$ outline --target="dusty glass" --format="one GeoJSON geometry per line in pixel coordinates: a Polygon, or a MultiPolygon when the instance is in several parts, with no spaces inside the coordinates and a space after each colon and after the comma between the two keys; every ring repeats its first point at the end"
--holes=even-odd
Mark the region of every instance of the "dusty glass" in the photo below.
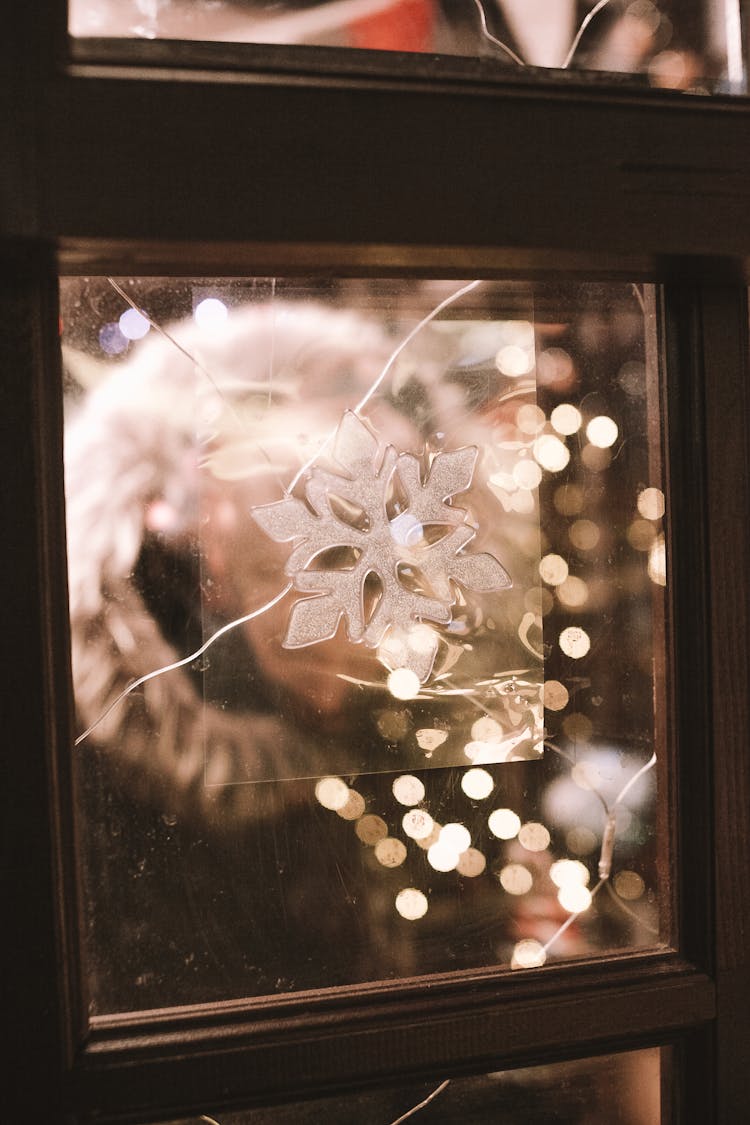
{"type": "Polygon", "coordinates": [[[238,43],[321,46],[371,50],[472,56],[495,61],[501,66],[584,70],[636,76],[647,86],[702,92],[722,91],[740,93],[746,90],[741,0],[703,0],[688,4],[681,0],[477,0],[296,0],[268,3],[255,0],[69,0],[69,25],[72,36],[219,41],[238,43]]]}
{"type": "Polygon", "coordinates": [[[418,1106],[417,1120],[425,1125],[478,1125],[491,1122],[496,1125],[620,1125],[667,1125],[661,1111],[661,1082],[669,1073],[671,1054],[670,1048],[650,1048],[509,1071],[499,1071],[469,1078],[463,1077],[437,1083],[414,1083],[282,1106],[231,1113],[207,1114],[164,1125],[300,1125],[325,1120],[337,1125],[360,1122],[364,1125],[388,1125],[401,1120],[403,1114],[418,1106]]]}
{"type": "Polygon", "coordinates": [[[664,784],[656,795],[657,760],[664,763],[665,508],[652,291],[631,285],[361,280],[70,279],[61,287],[67,399],[66,474],[72,657],[79,732],[74,751],[88,983],[93,1014],[284,992],[478,967],[537,969],[550,960],[655,946],[668,937],[668,888],[656,884],[665,857],[664,784]]]}

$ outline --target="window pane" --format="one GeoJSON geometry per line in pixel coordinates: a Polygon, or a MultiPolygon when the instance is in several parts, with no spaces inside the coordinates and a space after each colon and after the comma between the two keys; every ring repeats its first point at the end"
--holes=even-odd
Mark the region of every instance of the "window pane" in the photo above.
{"type": "Polygon", "coordinates": [[[440,1084],[417,1083],[270,1108],[196,1117],[164,1125],[239,1125],[297,1125],[324,1120],[336,1125],[360,1122],[369,1125],[387,1125],[435,1094],[418,1112],[417,1119],[425,1125],[477,1125],[491,1122],[496,1125],[621,1125],[668,1125],[660,1109],[662,1070],[666,1079],[671,1053],[668,1048],[654,1048],[451,1080],[440,1090],[440,1084]]]}
{"type": "Polygon", "coordinates": [[[497,62],[501,67],[567,68],[636,75],[647,85],[685,90],[743,92],[744,78],[740,0],[555,0],[426,0],[284,0],[279,4],[236,0],[70,0],[69,25],[73,36],[190,40],[315,46],[473,56],[497,62]]]}
{"type": "Polygon", "coordinates": [[[68,400],[66,464],[73,669],[80,733],[75,750],[89,982],[93,1013],[254,996],[474,967],[536,968],[551,960],[647,947],[660,941],[659,853],[666,833],[656,805],[656,761],[663,744],[665,545],[652,292],[632,285],[411,281],[68,279],[61,284],[68,400]]]}

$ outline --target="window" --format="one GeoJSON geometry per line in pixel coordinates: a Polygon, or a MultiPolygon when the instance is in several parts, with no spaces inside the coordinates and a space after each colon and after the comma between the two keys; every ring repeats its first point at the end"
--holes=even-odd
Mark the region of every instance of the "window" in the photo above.
{"type": "MultiPolygon", "coordinates": [[[[142,1122],[401,1088],[420,1098],[450,1077],[457,1098],[483,1096],[479,1076],[569,1065],[580,1077],[607,1053],[661,1072],[662,1120],[738,1120],[746,1103],[747,981],[748,864],[746,407],[748,207],[747,100],[720,90],[707,96],[571,75],[511,72],[493,65],[311,48],[65,39],[66,5],[58,4],[50,37],[24,11],[4,45],[11,96],[28,128],[10,133],[2,297],[3,419],[15,551],[4,558],[8,622],[8,879],[16,934],[10,960],[16,1117],[142,1122]],[[317,309],[301,360],[282,369],[307,417],[302,435],[281,401],[259,422],[258,440],[343,433],[372,488],[384,457],[403,467],[379,494],[392,530],[442,464],[454,489],[432,499],[450,526],[478,528],[474,545],[438,556],[479,585],[455,580],[448,598],[426,558],[446,537],[409,525],[398,558],[400,589],[436,605],[399,646],[396,616],[370,646],[337,647],[351,621],[295,608],[355,571],[371,521],[337,467],[274,448],[286,493],[262,495],[248,484],[245,436],[258,393],[236,394],[236,371],[200,332],[219,323],[252,334],[259,316],[294,320],[317,309]],[[267,754],[217,755],[210,722],[246,718],[249,666],[276,692],[263,718],[279,725],[324,671],[324,643],[333,644],[336,687],[320,756],[267,754]],[[328,481],[304,511],[352,534],[291,567],[292,599],[267,636],[232,630],[239,645],[175,678],[160,672],[275,595],[293,545],[269,507],[292,496],[285,456],[302,469],[300,489],[328,481]],[[117,497],[126,480],[115,439],[131,425],[138,474],[151,406],[154,450],[167,461],[185,408],[184,469],[139,498],[135,551],[117,497]],[[169,683],[198,700],[197,832],[169,805],[186,764],[161,704],[169,683]],[[82,619],[75,615],[103,573],[95,542],[125,545],[124,587],[82,619]],[[315,353],[343,314],[357,343],[343,379],[329,363],[324,394],[313,374],[315,353]],[[147,606],[154,654],[139,636],[135,662],[112,671],[96,654],[132,643],[121,607],[136,595],[147,606]],[[236,808],[273,792],[273,833],[258,815],[219,844],[206,833],[208,805],[221,835],[236,808]],[[119,726],[151,700],[140,761],[106,755],[119,726]],[[186,392],[162,394],[180,346],[188,352],[186,392]],[[313,618],[296,666],[288,646],[295,613],[313,618]],[[68,429],[68,553],[62,468],[64,412],[68,429]],[[242,884],[251,853],[275,879],[242,884]],[[447,469],[462,448],[481,452],[479,468],[447,469]],[[76,513],[87,488],[102,497],[86,524],[76,513]],[[248,517],[233,539],[226,521],[232,503],[248,517]],[[407,833],[422,811],[435,838],[407,833]],[[535,918],[524,887],[545,888],[535,918]],[[399,350],[398,379],[377,380],[399,350]],[[289,831],[287,856],[263,853],[289,831]],[[89,655],[89,698],[82,687],[80,654],[89,655]],[[205,414],[220,369],[218,414],[205,414]],[[264,533],[267,558],[245,565],[264,533]],[[371,414],[357,406],[377,382],[371,414]],[[359,716],[340,685],[365,700],[359,716]],[[171,770],[150,770],[161,747],[171,770]],[[588,801],[605,803],[588,825],[588,801]]],[[[368,623],[388,601],[382,565],[360,588],[368,623]]]]}

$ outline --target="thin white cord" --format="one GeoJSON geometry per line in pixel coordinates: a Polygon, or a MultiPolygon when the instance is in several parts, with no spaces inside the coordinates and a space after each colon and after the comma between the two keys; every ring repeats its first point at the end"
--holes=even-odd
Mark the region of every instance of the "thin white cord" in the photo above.
{"type": "MultiPolygon", "coordinates": [[[[579,911],[571,914],[566,920],[541,948],[546,954],[551,947],[584,911],[579,911]]],[[[606,881],[605,879],[601,879],[591,891],[591,900],[597,894],[606,881]]]]}
{"type": "Polygon", "coordinates": [[[150,316],[147,311],[137,305],[127,293],[111,276],[106,279],[113,289],[126,301],[129,306],[148,322],[150,326],[170,343],[193,364],[198,371],[206,378],[217,393],[228,406],[240,426],[244,429],[241,419],[218,385],[209,371],[168,332],[154,320],[150,316]]]}
{"type": "Polygon", "coordinates": [[[583,35],[590,23],[600,11],[610,3],[610,0],[598,0],[598,2],[587,15],[582,22],[565,59],[560,69],[567,69],[572,61],[583,35]]]}
{"type": "Polygon", "coordinates": [[[452,1079],[446,1079],[441,1083],[424,1099],[419,1103],[393,1121],[390,1125],[400,1125],[434,1100],[449,1084],[452,1079]]]}
{"type": "MultiPolygon", "coordinates": [[[[478,286],[482,283],[482,278],[471,282],[452,294],[441,302],[433,309],[410,331],[393,352],[377,378],[362,398],[353,409],[353,413],[358,415],[377,391],[389,373],[397,358],[420,331],[447,307],[478,286]]],[[[301,467],[285,490],[287,495],[291,494],[298,482],[321,455],[335,435],[338,430],[334,430],[328,434],[315,454],[301,467]]]]}
{"type": "Polygon", "coordinates": [[[618,795],[613,803],[613,809],[622,801],[633,786],[643,775],[655,766],[657,759],[656,753],[653,753],[651,758],[630,778],[618,795]]]}
{"type": "Polygon", "coordinates": [[[170,671],[178,669],[196,660],[223,635],[268,611],[285,597],[292,588],[293,583],[289,583],[275,597],[257,609],[241,617],[226,624],[216,631],[198,650],[182,659],[148,673],[137,679],[121,692],[103,713],[76,739],[74,745],[78,746],[103,722],[116,706],[135,690],[147,682],[170,671]]]}
{"type": "Polygon", "coordinates": [[[526,62],[516,54],[513,50],[500,40],[490,33],[487,25],[485,10],[481,0],[474,0],[474,2],[479,14],[482,32],[487,39],[500,49],[518,65],[523,68],[527,66],[526,62]]]}

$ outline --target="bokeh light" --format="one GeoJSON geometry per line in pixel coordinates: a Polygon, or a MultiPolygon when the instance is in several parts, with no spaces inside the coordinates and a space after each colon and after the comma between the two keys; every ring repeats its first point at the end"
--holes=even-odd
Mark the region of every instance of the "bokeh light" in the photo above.
{"type": "Polygon", "coordinates": [[[525,939],[515,944],[511,960],[511,969],[525,969],[543,966],[546,960],[546,952],[541,943],[534,939],[525,939]]]}
{"type": "Polygon", "coordinates": [[[570,527],[568,532],[571,543],[578,549],[582,551],[589,551],[594,549],[598,545],[601,535],[598,525],[589,519],[578,519],[570,527]]]}
{"type": "Polygon", "coordinates": [[[577,855],[588,855],[592,853],[596,847],[598,842],[596,834],[590,829],[585,826],[578,825],[568,830],[565,839],[566,845],[569,851],[577,855]]]}
{"type": "Polygon", "coordinates": [[[586,435],[590,443],[599,448],[609,448],[615,444],[619,434],[619,429],[613,419],[605,415],[600,415],[591,419],[586,426],[586,435]]]}
{"type": "Polygon", "coordinates": [[[550,472],[558,472],[563,470],[568,464],[570,460],[570,453],[566,445],[557,436],[550,434],[544,434],[534,442],[533,449],[534,456],[542,468],[550,472]]]}
{"type": "Polygon", "coordinates": [[[559,644],[562,651],[568,656],[573,659],[580,659],[586,656],[590,649],[590,639],[586,631],[577,626],[572,626],[563,630],[559,637],[559,644]]]}
{"type": "Polygon", "coordinates": [[[396,910],[405,920],[416,921],[425,915],[428,910],[428,901],[424,893],[415,888],[409,887],[400,891],[396,897],[395,902],[396,910]]]}
{"type": "Polygon", "coordinates": [[[522,347],[517,344],[508,344],[501,348],[496,355],[496,365],[501,373],[513,379],[530,373],[534,366],[533,351],[529,348],[522,347]]]}
{"type": "Polygon", "coordinates": [[[653,520],[658,520],[663,517],[665,510],[665,500],[664,493],[659,489],[655,487],[648,487],[639,492],[637,500],[637,510],[644,519],[653,520]]]}
{"type": "Polygon", "coordinates": [[[482,768],[472,768],[464,773],[461,780],[461,786],[465,794],[473,800],[484,800],[492,793],[495,784],[491,774],[482,768]]]}
{"type": "Polygon", "coordinates": [[[403,816],[402,821],[402,827],[405,834],[410,838],[416,840],[426,839],[432,833],[434,825],[434,821],[431,815],[424,810],[418,809],[412,809],[403,816]]]}
{"type": "Polygon", "coordinates": [[[486,858],[482,852],[474,848],[469,848],[459,856],[456,868],[457,872],[466,877],[473,878],[477,877],[483,873],[486,867],[486,858]]]}
{"type": "Polygon", "coordinates": [[[376,842],[374,850],[375,857],[380,864],[387,868],[394,868],[402,865],[406,859],[407,855],[407,850],[403,842],[394,837],[386,836],[376,842]]]}
{"type": "Polygon", "coordinates": [[[535,435],[541,432],[546,424],[546,418],[543,410],[537,406],[532,404],[527,403],[520,406],[516,415],[516,425],[521,432],[528,435],[535,435]]]}
{"type": "Polygon", "coordinates": [[[542,477],[542,473],[540,465],[535,461],[525,459],[517,462],[513,470],[513,479],[519,489],[529,491],[537,488],[541,481],[542,477]]]}
{"type": "Polygon", "coordinates": [[[388,833],[388,829],[384,820],[378,816],[371,813],[360,818],[355,825],[355,831],[358,837],[361,841],[369,846],[374,846],[379,841],[387,837],[388,833]]]}
{"type": "Polygon", "coordinates": [[[553,883],[559,888],[570,884],[586,886],[590,880],[590,873],[587,867],[579,861],[565,858],[555,861],[550,867],[550,877],[553,883]]]}
{"type": "Polygon", "coordinates": [[[194,310],[194,318],[199,327],[205,330],[214,330],[220,327],[226,322],[228,315],[228,310],[224,302],[216,298],[209,298],[204,299],[197,304],[194,310]]]}
{"type": "Polygon", "coordinates": [[[626,532],[627,540],[634,549],[643,552],[649,551],[657,537],[657,532],[652,522],[645,519],[635,519],[629,525],[626,532]]]}
{"type": "Polygon", "coordinates": [[[111,322],[102,326],[98,334],[98,338],[99,344],[102,350],[106,355],[113,356],[120,354],[128,348],[130,340],[122,333],[120,326],[117,322],[111,322]]]}
{"type": "Polygon", "coordinates": [[[420,690],[420,680],[414,671],[408,668],[399,668],[390,672],[387,681],[387,687],[392,696],[400,700],[410,700],[416,698],[420,690]]]}
{"type": "Polygon", "coordinates": [[[541,852],[547,849],[550,843],[550,834],[546,826],[538,822],[531,821],[522,825],[518,833],[518,839],[521,845],[527,850],[533,852],[541,852]]]}
{"type": "Polygon", "coordinates": [[[574,405],[567,403],[557,405],[550,415],[550,422],[554,429],[560,434],[565,436],[569,436],[575,433],[579,430],[582,423],[582,417],[580,412],[574,405]]]}
{"type": "Polygon", "coordinates": [[[523,865],[515,863],[507,865],[500,870],[499,880],[504,890],[511,895],[520,896],[528,893],[533,885],[533,878],[531,872],[523,865]]]}
{"type": "Polygon", "coordinates": [[[150,331],[150,325],[148,319],[141,313],[135,309],[129,307],[120,317],[118,322],[119,328],[123,336],[132,341],[142,339],[150,331]]]}
{"type": "Polygon", "coordinates": [[[460,823],[452,822],[441,828],[439,838],[439,842],[441,845],[456,851],[459,854],[466,850],[471,844],[471,837],[467,828],[460,823]]]}
{"type": "Polygon", "coordinates": [[[542,386],[553,387],[559,390],[565,390],[573,383],[575,376],[574,362],[568,352],[558,347],[552,347],[541,352],[537,359],[537,380],[542,386]]]}
{"type": "Polygon", "coordinates": [[[556,586],[564,582],[568,576],[568,565],[565,559],[561,556],[554,553],[544,555],[539,564],[539,573],[543,580],[550,585],[556,586]]]}
{"type": "Polygon", "coordinates": [[[566,580],[557,587],[556,594],[561,604],[569,608],[579,608],[587,603],[589,595],[589,589],[587,583],[577,576],[569,576],[566,580]]]}
{"type": "Polygon", "coordinates": [[[366,804],[364,798],[359,792],[350,789],[347,800],[343,807],[335,809],[337,815],[343,819],[351,821],[356,820],[365,813],[366,804]]]}
{"type": "Polygon", "coordinates": [[[567,705],[569,701],[569,693],[564,684],[557,680],[549,680],[544,682],[541,695],[543,705],[547,710],[558,711],[563,710],[567,705]]]}
{"type": "Polygon", "coordinates": [[[565,516],[571,516],[579,514],[583,510],[584,502],[584,491],[580,486],[573,484],[563,484],[556,489],[553,496],[553,503],[557,512],[565,516]]]}
{"type": "Polygon", "coordinates": [[[562,908],[573,914],[582,913],[590,907],[592,902],[592,895],[587,887],[579,883],[569,882],[562,886],[558,892],[557,898],[562,908]]]}
{"type": "MultiPolygon", "coordinates": [[[[563,721],[563,730],[566,735],[571,741],[578,742],[588,743],[591,739],[593,732],[593,724],[590,718],[586,715],[580,712],[571,712],[563,721]]],[[[597,768],[591,763],[576,763],[579,765],[590,766],[594,769],[597,768]]],[[[600,776],[597,769],[597,776],[600,776]]]]}
{"type": "Polygon", "coordinates": [[[460,852],[446,843],[442,843],[440,839],[429,847],[427,854],[428,861],[430,865],[434,870],[445,873],[454,870],[457,866],[460,856],[460,852]]]}
{"type": "Polygon", "coordinates": [[[393,782],[392,789],[394,796],[399,803],[405,806],[414,806],[424,799],[425,793],[425,788],[423,782],[418,778],[412,775],[406,774],[398,777],[393,782]]]}
{"type": "Polygon", "coordinates": [[[643,879],[637,872],[630,870],[622,870],[615,875],[613,882],[614,888],[619,897],[629,901],[635,901],[642,897],[645,891],[645,884],[643,879]]]}
{"type": "Polygon", "coordinates": [[[648,574],[651,580],[656,584],[660,586],[666,586],[667,582],[667,567],[665,542],[663,536],[659,536],[652,546],[649,552],[648,567],[648,574]]]}
{"type": "Polygon", "coordinates": [[[350,792],[349,787],[338,777],[323,777],[317,783],[315,789],[315,797],[323,807],[332,811],[337,811],[344,808],[348,801],[350,792]]]}

